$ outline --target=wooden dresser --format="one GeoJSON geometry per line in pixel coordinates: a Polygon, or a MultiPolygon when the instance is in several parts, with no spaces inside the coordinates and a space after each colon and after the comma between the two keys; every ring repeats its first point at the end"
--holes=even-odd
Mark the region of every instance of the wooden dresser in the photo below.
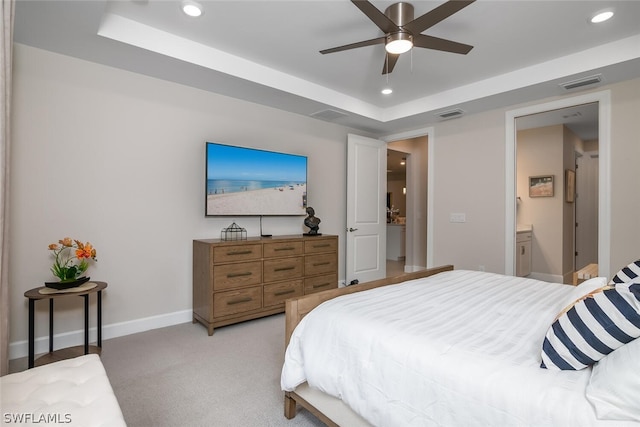
{"type": "Polygon", "coordinates": [[[214,328],[277,313],[284,312],[284,303],[286,299],[338,287],[338,237],[330,235],[311,236],[294,235],[265,238],[256,237],[238,241],[222,241],[218,239],[193,240],[193,322],[199,322],[207,327],[209,335],[213,334],[214,328]]]}

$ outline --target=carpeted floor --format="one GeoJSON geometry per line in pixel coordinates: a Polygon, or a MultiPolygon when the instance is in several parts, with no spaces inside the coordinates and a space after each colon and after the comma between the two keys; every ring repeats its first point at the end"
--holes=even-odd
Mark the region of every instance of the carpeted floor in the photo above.
{"type": "Polygon", "coordinates": [[[307,411],[299,409],[298,415],[291,421],[284,417],[283,393],[280,389],[280,375],[284,352],[284,315],[280,314],[217,329],[212,336],[208,336],[206,329],[199,324],[188,323],[103,341],[102,360],[128,426],[132,427],[187,426],[211,426],[215,427],[324,426],[321,422],[307,411]]]}
{"type": "Polygon", "coordinates": [[[216,329],[211,337],[203,326],[189,323],[108,340],[103,343],[102,359],[128,425],[132,427],[141,426],[318,426],[324,425],[308,412],[302,411],[291,421],[283,416],[283,394],[279,387],[284,350],[284,314],[264,318],[216,329]]]}

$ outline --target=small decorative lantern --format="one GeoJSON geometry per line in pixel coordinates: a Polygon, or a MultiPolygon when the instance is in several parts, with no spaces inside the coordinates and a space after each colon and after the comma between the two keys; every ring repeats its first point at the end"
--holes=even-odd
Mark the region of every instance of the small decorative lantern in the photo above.
{"type": "Polygon", "coordinates": [[[247,240],[247,234],[246,229],[240,227],[234,222],[228,227],[222,229],[221,234],[221,240],[227,241],[242,240],[247,240]]]}

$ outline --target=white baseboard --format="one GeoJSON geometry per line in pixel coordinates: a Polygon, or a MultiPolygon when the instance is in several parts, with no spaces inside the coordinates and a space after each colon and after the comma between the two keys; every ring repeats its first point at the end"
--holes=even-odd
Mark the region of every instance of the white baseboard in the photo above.
{"type": "MultiPolygon", "coordinates": [[[[192,310],[185,310],[176,312],[107,325],[103,325],[102,332],[102,341],[122,336],[193,321],[192,310]]],[[[84,343],[84,329],[68,332],[54,335],[54,350],[81,345],[84,343]]],[[[14,359],[28,356],[28,341],[24,340],[10,343],[9,348],[9,359],[14,359]]],[[[35,338],[35,354],[47,353],[49,350],[48,335],[35,338]]],[[[97,329],[94,327],[89,330],[89,341],[94,344],[97,339],[97,329]]]]}

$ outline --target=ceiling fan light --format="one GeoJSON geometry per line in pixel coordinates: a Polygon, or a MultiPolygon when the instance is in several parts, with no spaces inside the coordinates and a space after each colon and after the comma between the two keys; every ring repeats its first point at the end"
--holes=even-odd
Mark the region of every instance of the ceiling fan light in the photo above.
{"type": "Polygon", "coordinates": [[[401,54],[406,52],[410,50],[413,46],[412,35],[408,33],[404,32],[399,32],[397,33],[391,34],[387,37],[387,41],[385,45],[385,49],[388,53],[395,54],[401,54]]]}
{"type": "Polygon", "coordinates": [[[191,17],[197,17],[202,16],[203,12],[202,6],[198,3],[194,1],[188,0],[183,0],[181,4],[182,10],[185,14],[191,17]]]}

